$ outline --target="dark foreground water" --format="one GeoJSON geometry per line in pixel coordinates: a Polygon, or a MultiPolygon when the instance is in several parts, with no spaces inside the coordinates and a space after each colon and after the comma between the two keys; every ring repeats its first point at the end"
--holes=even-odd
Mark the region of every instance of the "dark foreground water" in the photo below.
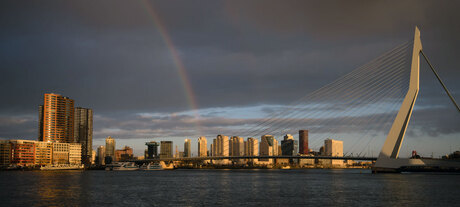
{"type": "Polygon", "coordinates": [[[320,206],[460,206],[460,174],[373,174],[365,170],[331,170],[309,169],[307,170],[189,170],[155,171],[73,171],[48,172],[32,171],[27,172],[13,171],[0,171],[0,206],[222,206],[305,206],[309,205],[320,206]]]}

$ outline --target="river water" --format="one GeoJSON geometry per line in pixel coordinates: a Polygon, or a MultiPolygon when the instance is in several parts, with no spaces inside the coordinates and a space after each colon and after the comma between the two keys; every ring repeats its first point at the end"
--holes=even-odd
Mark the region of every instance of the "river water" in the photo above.
{"type": "Polygon", "coordinates": [[[309,205],[322,206],[460,206],[460,174],[371,174],[369,170],[343,169],[307,169],[303,170],[183,170],[161,171],[56,171],[52,172],[30,171],[0,171],[0,206],[305,206],[309,205]]]}

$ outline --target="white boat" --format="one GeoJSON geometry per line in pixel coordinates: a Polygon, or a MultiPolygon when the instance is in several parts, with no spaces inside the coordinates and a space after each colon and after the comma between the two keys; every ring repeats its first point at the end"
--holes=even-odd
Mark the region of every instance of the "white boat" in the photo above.
{"type": "Polygon", "coordinates": [[[160,163],[149,163],[148,165],[144,166],[143,170],[164,170],[160,163]]]}
{"type": "Polygon", "coordinates": [[[42,166],[41,165],[40,170],[80,170],[84,169],[84,165],[74,165],[62,164],[59,164],[55,165],[50,165],[42,166]]]}
{"type": "Polygon", "coordinates": [[[117,171],[128,171],[139,170],[139,168],[135,163],[131,162],[127,162],[123,163],[119,164],[121,165],[117,165],[113,166],[112,170],[117,171]]]}
{"type": "Polygon", "coordinates": [[[173,164],[167,165],[162,161],[158,162],[152,163],[147,164],[149,165],[144,165],[142,168],[142,170],[170,170],[174,169],[174,168],[173,164]]]}

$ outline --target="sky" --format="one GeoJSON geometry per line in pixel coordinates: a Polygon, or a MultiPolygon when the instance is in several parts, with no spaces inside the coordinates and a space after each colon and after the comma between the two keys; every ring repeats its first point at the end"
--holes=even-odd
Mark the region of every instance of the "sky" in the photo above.
{"type": "MultiPolygon", "coordinates": [[[[460,42],[459,1],[404,1],[400,2],[355,0],[351,1],[296,1],[292,0],[228,1],[147,0],[65,1],[0,1],[0,92],[3,98],[0,102],[0,139],[38,139],[38,105],[43,104],[43,93],[58,93],[74,99],[77,106],[94,109],[94,147],[104,144],[105,137],[112,136],[117,140],[117,149],[127,145],[133,147],[136,155],[142,155],[147,141],[173,140],[181,151],[184,138],[192,138],[192,152],[196,153],[198,136],[207,135],[208,142],[218,134],[228,132],[228,128],[238,130],[261,122],[263,118],[285,108],[302,97],[341,77],[385,52],[412,38],[415,25],[419,27],[424,51],[455,98],[460,99],[460,71],[458,67],[460,42]]],[[[439,156],[460,149],[460,116],[425,62],[421,59],[420,92],[401,152],[406,156],[413,149],[426,156],[439,156]]],[[[379,130],[367,150],[369,154],[377,155],[385,138],[385,131],[379,130]]],[[[343,135],[345,149],[353,148],[345,138],[350,135],[343,135]]]]}

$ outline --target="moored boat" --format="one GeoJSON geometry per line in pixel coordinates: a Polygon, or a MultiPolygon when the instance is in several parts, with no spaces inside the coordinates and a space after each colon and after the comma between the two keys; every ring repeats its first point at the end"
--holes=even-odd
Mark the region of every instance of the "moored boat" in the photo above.
{"type": "Polygon", "coordinates": [[[73,165],[63,164],[60,164],[56,165],[50,165],[42,166],[41,165],[40,170],[80,170],[84,169],[84,165],[73,165]]]}

